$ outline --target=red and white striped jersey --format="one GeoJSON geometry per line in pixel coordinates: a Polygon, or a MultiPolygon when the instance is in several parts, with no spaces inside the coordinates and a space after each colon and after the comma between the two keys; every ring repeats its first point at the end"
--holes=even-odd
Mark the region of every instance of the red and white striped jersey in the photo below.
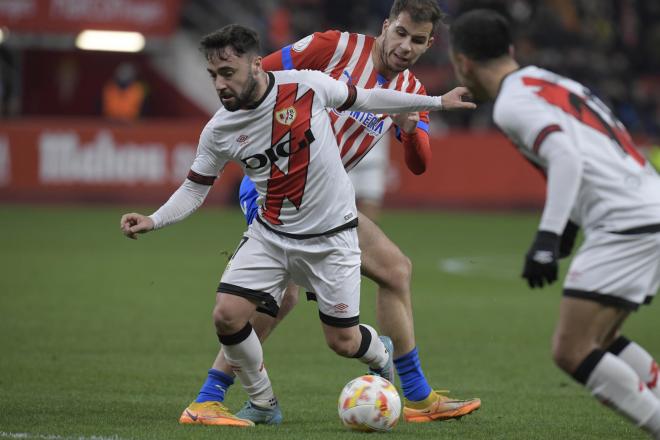
{"type": "MultiPolygon", "coordinates": [[[[418,94],[426,95],[426,90],[419,80],[408,70],[400,73],[389,82],[375,70],[371,53],[376,38],[359,34],[332,30],[312,34],[264,58],[263,65],[265,70],[311,69],[321,71],[338,80],[364,88],[384,88],[418,94]]],[[[392,125],[392,120],[386,115],[367,112],[349,111],[339,112],[331,110],[332,127],[335,134],[344,166],[348,170],[355,166],[387,132],[392,125]]],[[[428,112],[421,112],[418,128],[428,132],[429,124],[428,112]]]]}
{"type": "Polygon", "coordinates": [[[534,66],[529,66],[509,74],[503,81],[494,108],[494,121],[513,142],[524,156],[542,169],[547,169],[547,163],[544,157],[544,139],[560,131],[566,140],[566,147],[575,152],[576,160],[581,160],[582,174],[576,200],[572,206],[571,219],[586,230],[601,229],[607,231],[621,231],[660,222],[660,178],[643,156],[636,150],[631,138],[624,127],[604,104],[580,83],[534,66]]]}
{"type": "Polygon", "coordinates": [[[196,183],[209,184],[221,173],[228,161],[238,162],[257,189],[259,196],[259,219],[273,229],[286,235],[317,235],[355,223],[357,219],[354,190],[339,157],[337,146],[326,107],[339,107],[346,102],[349,95],[348,87],[320,72],[310,71],[269,72],[269,88],[255,109],[229,112],[224,107],[220,108],[207,124],[201,134],[196,156],[188,178],[196,183]]]}

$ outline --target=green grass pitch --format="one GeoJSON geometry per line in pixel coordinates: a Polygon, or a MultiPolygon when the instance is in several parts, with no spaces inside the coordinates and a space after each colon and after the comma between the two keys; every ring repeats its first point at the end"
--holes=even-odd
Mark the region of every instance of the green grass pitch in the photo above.
{"type": "MultiPolygon", "coordinates": [[[[265,345],[265,359],[286,419],[281,427],[260,427],[250,430],[178,425],[178,417],[200,388],[218,347],[211,320],[214,292],[228,256],[235,247],[245,226],[238,210],[202,209],[184,222],[133,241],[123,238],[118,228],[122,207],[32,207],[3,205],[0,210],[0,438],[105,440],[110,439],[351,439],[371,435],[348,432],[339,423],[336,407],[338,394],[345,383],[365,370],[357,361],[339,358],[324,345],[315,305],[302,301],[265,345]]],[[[389,213],[382,219],[382,227],[414,262],[413,292],[418,346],[425,373],[435,387],[452,390],[452,396],[482,397],[482,410],[461,420],[419,425],[402,423],[386,438],[499,439],[644,439],[642,432],[592,399],[587,392],[551,364],[549,345],[560,296],[560,285],[531,292],[519,277],[523,256],[535,231],[537,216],[528,214],[400,213],[389,213]]],[[[660,336],[657,310],[650,306],[633,315],[625,327],[626,334],[660,357],[660,336]]],[[[374,284],[363,282],[362,321],[374,323],[374,284]]],[[[236,411],[246,398],[239,385],[231,388],[227,404],[236,411]]]]}

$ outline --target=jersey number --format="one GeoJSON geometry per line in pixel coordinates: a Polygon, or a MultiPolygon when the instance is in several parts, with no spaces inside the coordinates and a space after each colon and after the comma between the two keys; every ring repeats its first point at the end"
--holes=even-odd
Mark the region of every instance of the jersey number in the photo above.
{"type": "Polygon", "coordinates": [[[310,155],[309,145],[315,140],[311,128],[311,115],[314,93],[311,89],[296,100],[298,88],[297,84],[284,84],[278,86],[278,91],[273,113],[271,143],[271,149],[275,150],[280,157],[288,158],[288,169],[282,170],[275,161],[271,161],[271,171],[267,186],[267,191],[263,214],[264,218],[272,224],[281,225],[280,214],[284,200],[288,199],[298,210],[301,206],[306,184],[310,155]]]}
{"type": "Polygon", "coordinates": [[[630,136],[623,125],[610,113],[610,118],[614,123],[608,123],[596,107],[609,113],[611,112],[599,100],[588,92],[586,98],[578,95],[555,83],[532,77],[523,77],[523,83],[528,86],[537,86],[541,88],[535,93],[546,101],[572,116],[584,124],[602,133],[611,139],[623,154],[629,155],[642,166],[645,164],[645,158],[636,150],[630,136]]]}

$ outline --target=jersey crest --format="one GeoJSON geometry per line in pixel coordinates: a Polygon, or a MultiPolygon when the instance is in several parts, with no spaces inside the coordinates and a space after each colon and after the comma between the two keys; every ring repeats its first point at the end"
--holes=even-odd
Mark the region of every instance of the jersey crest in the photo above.
{"type": "Polygon", "coordinates": [[[281,124],[291,126],[295,120],[297,115],[296,108],[292,106],[275,112],[275,117],[277,121],[281,124]]]}

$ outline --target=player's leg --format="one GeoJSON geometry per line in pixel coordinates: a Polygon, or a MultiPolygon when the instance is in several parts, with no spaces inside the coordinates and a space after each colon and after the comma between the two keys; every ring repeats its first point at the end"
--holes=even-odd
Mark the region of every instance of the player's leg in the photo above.
{"type": "Polygon", "coordinates": [[[607,351],[618,357],[629,365],[657,398],[660,399],[660,386],[658,386],[659,367],[657,362],[653,357],[644,347],[622,335],[617,333],[617,337],[607,345],[607,351]]]}
{"type": "MultiPolygon", "coordinates": [[[[250,380],[256,383],[253,387],[263,395],[269,392],[272,394],[272,388],[265,372],[259,377],[253,372],[253,360],[262,357],[260,345],[248,321],[256,309],[256,304],[248,299],[223,293],[218,293],[215,307],[213,313],[213,317],[220,342],[233,350],[237,359],[234,364],[244,367],[250,380]]],[[[219,401],[192,402],[184,411],[179,420],[182,424],[200,424],[245,427],[254,426],[253,422],[233,414],[219,401]]],[[[220,384],[225,377],[233,381],[232,377],[218,371],[213,379],[220,384]]]]}
{"type": "Polygon", "coordinates": [[[361,273],[378,284],[377,310],[377,321],[381,332],[391,337],[395,347],[395,359],[412,351],[415,347],[410,285],[412,270],[412,263],[401,251],[382,231],[374,222],[360,213],[359,218],[358,234],[360,247],[362,254],[361,273]]]}
{"type": "MultiPolygon", "coordinates": [[[[234,382],[234,374],[224,356],[224,352],[220,350],[207,374],[207,378],[201,388],[196,399],[191,405],[198,407],[202,406],[207,408],[207,414],[222,410],[226,393],[234,382]]],[[[276,317],[272,317],[265,313],[255,313],[250,322],[262,343],[273,329],[289,312],[296,304],[298,300],[298,287],[291,283],[286,290],[276,317]]],[[[252,222],[258,211],[256,201],[258,195],[256,189],[250,179],[245,175],[240,184],[239,195],[240,206],[245,216],[248,227],[252,222]]],[[[185,410],[179,422],[184,423],[193,422],[185,410]]],[[[192,409],[188,406],[187,410],[192,409]]]]}
{"type": "Polygon", "coordinates": [[[377,319],[381,332],[391,337],[394,344],[394,362],[400,379],[404,397],[404,417],[409,422],[427,422],[437,420],[444,420],[461,417],[478,409],[481,404],[479,399],[458,400],[449,398],[431,389],[423,373],[414,335],[410,285],[412,269],[411,262],[401,251],[380,229],[376,224],[364,216],[360,214],[358,230],[359,241],[362,254],[362,273],[378,284],[377,311],[377,319]]]}
{"type": "MultiPolygon", "coordinates": [[[[629,365],[657,398],[660,399],[660,386],[658,386],[659,367],[657,362],[649,352],[639,344],[622,335],[619,330],[620,326],[618,326],[616,331],[611,333],[605,340],[604,345],[608,352],[618,357],[629,365]]],[[[644,291],[642,286],[647,285],[648,291],[655,293],[660,285],[660,261],[657,262],[657,267],[655,277],[653,274],[653,261],[656,257],[652,252],[649,257],[648,269],[643,269],[645,277],[634,276],[640,284],[633,287],[637,289],[644,291]],[[648,281],[643,279],[648,277],[648,281]]],[[[647,304],[651,302],[652,296],[644,297],[644,303],[647,304]]],[[[645,246],[634,244],[638,250],[642,251],[645,246]]],[[[639,257],[643,257],[641,251],[639,257]]],[[[640,262],[644,267],[644,261],[640,262]]],[[[657,256],[660,258],[660,251],[657,256]]]]}
{"type": "Polygon", "coordinates": [[[561,300],[559,321],[553,339],[553,359],[558,366],[588,388],[597,399],[619,411],[637,424],[655,435],[660,436],[660,403],[632,368],[618,357],[606,351],[604,343],[608,335],[621,324],[629,312],[620,308],[604,305],[591,300],[571,297],[565,297],[561,300]]]}
{"type": "MultiPolygon", "coordinates": [[[[223,402],[230,386],[234,384],[234,374],[221,349],[215,359],[210,370],[208,371],[207,378],[200,390],[195,402],[201,403],[210,401],[223,402]]],[[[297,304],[299,295],[298,288],[295,284],[290,283],[284,295],[277,317],[273,317],[265,313],[258,312],[253,315],[250,322],[260,341],[263,343],[272,331],[295,306],[297,304]]]]}
{"type": "Polygon", "coordinates": [[[352,325],[351,327],[341,327],[339,322],[326,321],[321,324],[328,345],[334,352],[343,357],[356,359],[369,366],[370,372],[378,375],[392,382],[394,378],[393,358],[392,353],[393,349],[391,339],[385,336],[379,336],[374,328],[365,324],[352,325]]]}
{"type": "Polygon", "coordinates": [[[571,263],[564,287],[564,295],[560,308],[560,316],[553,340],[553,358],[558,366],[588,388],[596,398],[606,403],[660,438],[660,401],[646,384],[647,378],[638,372],[646,373],[653,361],[645,351],[621,342],[617,337],[623,322],[631,311],[635,310],[656,292],[660,283],[660,234],[648,234],[635,236],[616,234],[600,231],[591,231],[571,263]],[[632,355],[624,359],[620,354],[630,347],[632,355]],[[631,366],[641,358],[647,368],[631,366]],[[607,348],[621,349],[617,356],[607,348]]]}
{"type": "Polygon", "coordinates": [[[376,373],[390,380],[394,375],[392,361],[393,351],[389,337],[379,337],[375,329],[369,326],[359,324],[360,288],[361,277],[360,270],[361,262],[357,231],[353,227],[330,235],[307,240],[291,241],[288,251],[292,279],[313,294],[318,304],[319,316],[328,346],[340,356],[357,359],[366,364],[376,373]]]}
{"type": "MultiPolygon", "coordinates": [[[[281,250],[264,240],[262,236],[250,228],[229,263],[218,289],[217,303],[214,312],[214,320],[227,362],[232,368],[214,371],[214,378],[218,383],[212,385],[226,388],[233,381],[232,370],[237,373],[255,408],[264,408],[264,417],[257,423],[280,423],[281,413],[274,396],[266,370],[263,366],[263,354],[258,337],[248,321],[254,314],[257,307],[273,317],[277,315],[281,293],[288,282],[288,276],[283,268],[281,250]],[[260,274],[255,278],[254,273],[260,274]]],[[[220,400],[207,400],[202,402],[194,402],[185,410],[179,422],[186,423],[218,424],[212,410],[218,406],[223,407],[220,400]]],[[[238,417],[245,419],[239,412],[238,417]]]]}

